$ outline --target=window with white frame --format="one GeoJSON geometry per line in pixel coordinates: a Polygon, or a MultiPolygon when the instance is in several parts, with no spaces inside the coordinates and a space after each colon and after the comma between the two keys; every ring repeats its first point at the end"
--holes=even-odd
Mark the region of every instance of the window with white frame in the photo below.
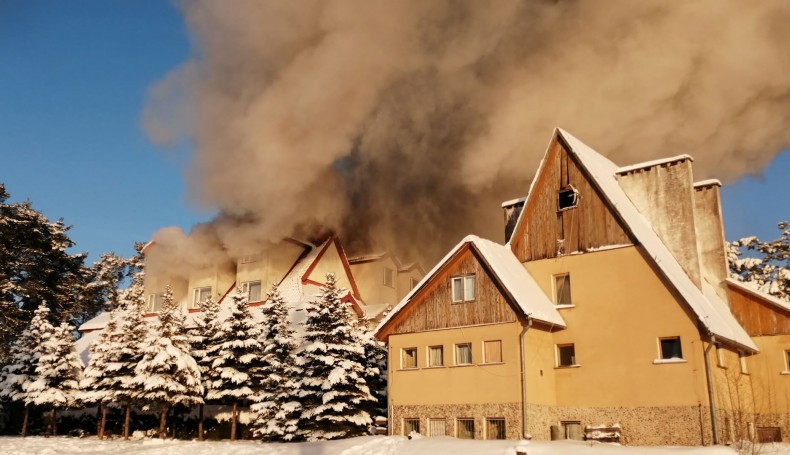
{"type": "Polygon", "coordinates": [[[472,348],[471,343],[461,343],[455,345],[455,365],[472,365],[472,348]]]}
{"type": "Polygon", "coordinates": [[[451,277],[453,303],[474,301],[476,292],[475,285],[475,275],[468,275],[464,276],[451,277]]]}
{"type": "Polygon", "coordinates": [[[676,336],[674,337],[665,337],[659,339],[660,359],[665,360],[683,359],[680,337],[676,336]]]}
{"type": "Polygon", "coordinates": [[[554,303],[558,306],[569,306],[573,305],[571,297],[571,286],[570,275],[566,273],[567,274],[554,275],[554,303]]]}
{"type": "Polygon", "coordinates": [[[505,424],[505,418],[486,418],[486,431],[485,438],[491,440],[502,440],[506,439],[505,424]]]}
{"type": "Polygon", "coordinates": [[[149,312],[159,312],[162,308],[163,303],[163,299],[164,293],[157,293],[155,294],[149,294],[148,299],[148,303],[147,308],[149,312]]]}
{"type": "Polygon", "coordinates": [[[383,284],[388,287],[394,287],[395,280],[394,275],[395,275],[395,271],[391,268],[385,267],[383,273],[383,284]]]}
{"type": "Polygon", "coordinates": [[[428,349],[428,367],[439,367],[444,366],[443,357],[443,346],[429,346],[428,349]]]}
{"type": "Polygon", "coordinates": [[[251,281],[242,283],[241,288],[242,292],[247,295],[248,302],[257,302],[261,301],[261,281],[251,281]]]}
{"type": "Polygon", "coordinates": [[[557,357],[557,367],[569,367],[576,366],[575,345],[571,343],[567,344],[561,344],[557,345],[556,353],[557,357]]]}
{"type": "Polygon", "coordinates": [[[474,418],[456,418],[456,437],[459,439],[474,439],[475,432],[474,427],[474,418]]]}
{"type": "Polygon", "coordinates": [[[740,366],[740,372],[744,374],[748,374],[748,370],[746,360],[746,354],[742,351],[738,351],[740,366]]]}
{"type": "Polygon", "coordinates": [[[402,349],[401,364],[402,369],[417,369],[417,347],[411,347],[402,349]]]}
{"type": "Polygon", "coordinates": [[[192,308],[198,308],[211,297],[212,289],[211,287],[200,287],[193,290],[192,308]]]}
{"type": "Polygon", "coordinates": [[[484,341],[484,363],[502,363],[502,340],[493,340],[489,341],[484,341]]]}
{"type": "Polygon", "coordinates": [[[436,436],[444,436],[447,434],[446,429],[446,419],[440,418],[442,419],[436,419],[432,418],[428,420],[429,426],[429,436],[433,437],[436,436]]]}
{"type": "Polygon", "coordinates": [[[420,420],[417,418],[405,418],[403,421],[403,435],[406,436],[410,435],[413,432],[420,433],[420,420]]]}

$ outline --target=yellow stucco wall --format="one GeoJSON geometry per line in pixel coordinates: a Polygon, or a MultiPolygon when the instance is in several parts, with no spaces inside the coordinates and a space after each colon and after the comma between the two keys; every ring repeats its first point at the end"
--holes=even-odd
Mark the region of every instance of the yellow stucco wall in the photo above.
{"type": "Polygon", "coordinates": [[[553,296],[553,275],[569,273],[571,277],[571,291],[574,307],[560,310],[568,328],[553,333],[554,344],[574,343],[578,368],[553,368],[556,384],[556,405],[563,406],[679,406],[707,403],[702,342],[691,313],[683,308],[669,288],[656,274],[636,246],[524,263],[526,267],[547,295],[553,296]],[[654,364],[654,360],[659,358],[659,337],[680,336],[684,363],[654,364]]]}
{"type": "Polygon", "coordinates": [[[760,354],[748,357],[747,364],[751,378],[752,377],[756,411],[762,413],[790,413],[790,373],[786,362],[785,351],[790,350],[790,335],[777,335],[771,336],[753,337],[760,350],[760,354]]]}
{"type": "Polygon", "coordinates": [[[518,343],[520,324],[516,322],[395,335],[389,336],[390,362],[390,382],[389,397],[391,405],[422,405],[478,403],[509,403],[521,401],[519,352],[518,343]],[[483,342],[492,340],[502,340],[502,352],[503,362],[499,364],[483,364],[483,342]],[[458,343],[472,343],[472,366],[454,366],[454,346],[458,343]],[[444,367],[427,367],[427,347],[441,344],[444,348],[444,367]],[[401,349],[417,347],[418,356],[416,369],[401,369],[401,349]]]}
{"type": "Polygon", "coordinates": [[[284,241],[272,246],[260,254],[260,259],[254,262],[244,263],[240,259],[237,264],[236,280],[238,285],[245,282],[256,281],[261,281],[262,287],[262,298],[274,283],[279,283],[297,260],[304,250],[304,248],[288,241],[284,241]]]}
{"type": "Polygon", "coordinates": [[[338,288],[344,288],[352,291],[349,279],[337,248],[334,243],[330,243],[324,253],[319,260],[317,264],[308,277],[309,279],[319,283],[325,283],[327,273],[334,273],[337,281],[338,288]]]}
{"type": "Polygon", "coordinates": [[[399,301],[396,289],[397,281],[397,268],[395,263],[391,257],[385,256],[383,259],[355,264],[351,266],[352,273],[359,289],[361,298],[369,305],[388,304],[395,306],[399,301]],[[384,269],[389,267],[393,272],[393,286],[384,286],[384,269]]]}

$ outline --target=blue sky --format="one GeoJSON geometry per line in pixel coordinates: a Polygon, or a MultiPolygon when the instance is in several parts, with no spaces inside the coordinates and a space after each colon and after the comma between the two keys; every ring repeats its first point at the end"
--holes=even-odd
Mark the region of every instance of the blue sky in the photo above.
{"type": "MultiPolygon", "coordinates": [[[[159,227],[177,225],[187,229],[196,222],[208,219],[212,214],[197,209],[189,202],[182,173],[189,150],[160,151],[147,140],[140,127],[140,115],[147,88],[188,57],[191,45],[181,17],[170,1],[161,0],[111,2],[94,0],[56,1],[0,0],[0,182],[5,183],[14,200],[28,199],[51,219],[61,218],[74,227],[70,234],[77,243],[77,251],[88,251],[92,260],[107,250],[130,256],[134,240],[146,241],[159,227]]],[[[777,237],[776,221],[790,218],[789,186],[790,153],[784,152],[759,177],[747,177],[723,188],[723,206],[728,239],[755,234],[765,239],[777,237]]]]}

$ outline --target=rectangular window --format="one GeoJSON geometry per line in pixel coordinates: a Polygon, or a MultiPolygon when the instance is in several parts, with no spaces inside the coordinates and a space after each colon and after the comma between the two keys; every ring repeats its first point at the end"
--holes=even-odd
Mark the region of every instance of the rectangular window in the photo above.
{"type": "Polygon", "coordinates": [[[417,368],[417,348],[404,348],[402,351],[402,358],[401,369],[412,369],[417,368]]]}
{"type": "Polygon", "coordinates": [[[454,303],[461,302],[474,301],[476,292],[475,285],[475,275],[469,275],[465,276],[455,277],[451,278],[453,301],[454,303]]]}
{"type": "Polygon", "coordinates": [[[456,422],[456,437],[459,439],[474,439],[474,418],[458,418],[456,422]]]}
{"type": "Polygon", "coordinates": [[[571,283],[569,274],[564,274],[562,275],[556,275],[554,278],[555,304],[566,306],[572,305],[571,294],[571,283]]]}
{"type": "Polygon", "coordinates": [[[429,436],[446,436],[446,419],[429,419],[429,436]]]}
{"type": "Polygon", "coordinates": [[[147,308],[149,312],[158,312],[162,309],[163,301],[163,296],[162,292],[157,294],[149,294],[148,299],[148,304],[147,308]]]}
{"type": "Polygon", "coordinates": [[[417,418],[408,418],[403,420],[403,436],[407,436],[413,432],[416,433],[420,433],[420,420],[417,418]]]}
{"type": "Polygon", "coordinates": [[[192,308],[199,308],[201,303],[206,302],[211,296],[212,287],[203,287],[201,288],[195,288],[193,291],[193,301],[192,308]]]}
{"type": "Polygon", "coordinates": [[[581,423],[580,421],[562,421],[561,424],[565,438],[573,440],[582,440],[583,438],[581,423]]]}
{"type": "Polygon", "coordinates": [[[786,372],[790,372],[790,350],[786,350],[785,352],[784,350],[785,364],[785,370],[786,372]]]}
{"type": "Polygon", "coordinates": [[[484,359],[485,363],[502,363],[502,344],[501,340],[495,340],[493,341],[484,341],[484,359]]]}
{"type": "Polygon", "coordinates": [[[738,351],[739,358],[740,364],[740,372],[744,374],[748,373],[747,363],[746,362],[746,356],[744,352],[742,351],[738,351]]]}
{"type": "Polygon", "coordinates": [[[576,365],[575,352],[575,348],[574,344],[565,344],[561,345],[557,345],[557,367],[568,367],[576,365]]]}
{"type": "Polygon", "coordinates": [[[505,426],[505,418],[486,418],[486,439],[493,440],[502,440],[506,439],[505,426]]]}
{"type": "Polygon", "coordinates": [[[432,346],[428,348],[428,367],[439,367],[444,366],[443,359],[443,346],[432,346]]]}
{"type": "Polygon", "coordinates": [[[470,343],[464,343],[460,344],[455,344],[455,355],[456,365],[468,365],[472,364],[472,351],[470,343]]]}
{"type": "Polygon", "coordinates": [[[558,196],[558,210],[563,210],[575,207],[578,202],[578,193],[576,189],[571,186],[569,186],[559,191],[558,196]]]}
{"type": "Polygon", "coordinates": [[[384,270],[383,281],[384,285],[390,287],[394,287],[394,270],[390,268],[385,267],[384,270]]]}
{"type": "Polygon", "coordinates": [[[717,344],[716,346],[717,364],[720,367],[726,367],[726,351],[720,346],[722,345],[717,344]]]}
{"type": "Polygon", "coordinates": [[[660,347],[660,358],[664,360],[673,359],[683,359],[682,353],[680,337],[667,337],[659,339],[660,347]]]}
{"type": "Polygon", "coordinates": [[[248,302],[257,302],[261,301],[261,281],[251,281],[242,283],[242,292],[247,295],[248,302]]]}

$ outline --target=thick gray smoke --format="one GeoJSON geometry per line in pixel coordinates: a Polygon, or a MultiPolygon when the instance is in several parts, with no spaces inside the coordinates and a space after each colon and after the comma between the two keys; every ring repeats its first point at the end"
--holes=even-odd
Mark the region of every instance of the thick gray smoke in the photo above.
{"type": "Polygon", "coordinates": [[[468,232],[502,241],[501,200],[524,195],[555,126],[561,126],[621,165],[688,152],[695,157],[695,177],[729,180],[758,171],[790,142],[790,1],[703,0],[686,2],[609,0],[605,1],[314,0],[217,2],[209,0],[183,2],[180,6],[195,44],[194,57],[151,88],[142,123],[152,140],[163,145],[190,139],[197,147],[188,178],[196,200],[223,213],[213,238],[230,251],[290,235],[297,226],[321,225],[338,230],[351,248],[392,248],[403,256],[419,254],[427,266],[468,232]]]}

